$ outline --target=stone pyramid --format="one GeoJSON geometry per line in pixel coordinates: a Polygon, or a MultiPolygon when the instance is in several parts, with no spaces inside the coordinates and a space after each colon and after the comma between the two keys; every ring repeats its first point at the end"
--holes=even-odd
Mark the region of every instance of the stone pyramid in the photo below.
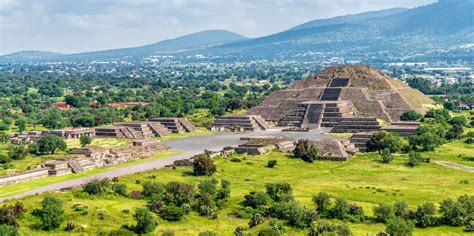
{"type": "Polygon", "coordinates": [[[307,79],[298,81],[286,89],[274,92],[265,99],[260,105],[252,108],[247,115],[259,115],[268,121],[278,122],[282,126],[298,126],[308,128],[316,128],[322,126],[334,127],[343,117],[362,118],[374,118],[390,122],[399,121],[403,112],[411,109],[422,113],[426,112],[426,105],[435,103],[429,97],[410,87],[401,81],[389,77],[382,72],[372,67],[351,65],[341,65],[327,68],[307,79]]]}

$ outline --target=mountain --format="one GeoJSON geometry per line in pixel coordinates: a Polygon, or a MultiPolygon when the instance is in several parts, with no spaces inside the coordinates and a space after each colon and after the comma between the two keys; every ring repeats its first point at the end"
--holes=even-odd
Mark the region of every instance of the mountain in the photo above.
{"type": "Polygon", "coordinates": [[[19,62],[34,60],[47,60],[53,58],[57,58],[55,57],[62,55],[60,54],[51,52],[39,51],[23,51],[14,53],[4,55],[0,57],[0,61],[8,61],[12,63],[19,62]]]}
{"type": "Polygon", "coordinates": [[[9,62],[28,61],[32,62],[36,61],[51,60],[96,60],[119,59],[125,57],[136,57],[140,58],[159,53],[174,53],[192,50],[202,49],[233,42],[242,41],[247,39],[246,37],[239,34],[223,30],[209,30],[194,33],[176,38],[160,41],[160,42],[143,46],[137,47],[99,51],[63,55],[59,54],[50,53],[35,51],[20,52],[2,56],[0,58],[0,62],[9,62]]]}
{"type": "Polygon", "coordinates": [[[343,16],[339,16],[327,19],[319,19],[310,21],[292,28],[289,30],[300,30],[298,29],[317,27],[323,26],[343,24],[352,23],[364,20],[388,16],[400,13],[407,10],[407,8],[392,8],[376,11],[371,11],[363,13],[357,14],[352,14],[343,16]]]}
{"type": "Polygon", "coordinates": [[[331,53],[335,55],[343,55],[352,54],[363,55],[369,53],[385,52],[404,53],[410,52],[443,49],[463,44],[474,43],[474,0],[442,0],[433,4],[419,7],[384,16],[346,23],[337,24],[333,21],[317,21],[316,27],[309,27],[314,21],[286,31],[264,37],[223,45],[209,51],[210,54],[225,54],[235,56],[245,55],[251,57],[285,57],[293,55],[313,52],[318,53],[331,53]]]}

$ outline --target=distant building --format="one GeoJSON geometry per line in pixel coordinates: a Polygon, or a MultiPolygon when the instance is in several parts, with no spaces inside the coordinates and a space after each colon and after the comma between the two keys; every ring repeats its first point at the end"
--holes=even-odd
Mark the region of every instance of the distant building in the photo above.
{"type": "Polygon", "coordinates": [[[471,110],[472,108],[473,107],[465,103],[462,103],[457,106],[456,107],[457,110],[471,110]]]}
{"type": "Polygon", "coordinates": [[[57,102],[56,104],[55,102],[55,107],[61,110],[68,109],[72,107],[72,106],[68,104],[65,102],[57,102]]]}

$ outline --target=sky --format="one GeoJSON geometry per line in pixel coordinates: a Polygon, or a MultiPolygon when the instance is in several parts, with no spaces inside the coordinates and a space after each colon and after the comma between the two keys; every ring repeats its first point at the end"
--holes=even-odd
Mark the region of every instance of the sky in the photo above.
{"type": "Polygon", "coordinates": [[[437,0],[0,0],[0,55],[27,50],[37,50],[61,53],[72,53],[129,47],[145,45],[199,31],[213,29],[222,29],[232,31],[248,37],[258,37],[282,31],[297,25],[311,20],[397,7],[411,8],[432,3],[437,0]]]}

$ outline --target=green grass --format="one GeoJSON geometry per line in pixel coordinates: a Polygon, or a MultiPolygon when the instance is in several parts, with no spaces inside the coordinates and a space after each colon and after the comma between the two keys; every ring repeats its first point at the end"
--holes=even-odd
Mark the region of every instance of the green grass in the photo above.
{"type": "MultiPolygon", "coordinates": [[[[133,142],[129,139],[119,138],[93,138],[93,139],[92,143],[88,146],[97,146],[107,148],[120,148],[125,147],[133,142]]],[[[66,142],[69,149],[74,149],[79,148],[81,147],[79,139],[67,139],[66,142]]]]}
{"type": "Polygon", "coordinates": [[[14,195],[29,191],[40,187],[69,180],[86,177],[116,169],[125,167],[148,161],[154,160],[171,156],[179,154],[184,153],[184,151],[178,150],[167,150],[156,154],[152,157],[144,159],[139,159],[124,163],[114,166],[102,168],[93,169],[79,174],[72,174],[61,176],[52,176],[21,183],[10,185],[4,187],[0,187],[0,197],[5,197],[14,195]]]}
{"type": "Polygon", "coordinates": [[[179,133],[173,133],[167,136],[158,138],[159,140],[164,141],[168,141],[180,138],[196,136],[208,136],[216,133],[216,131],[211,131],[207,129],[203,128],[198,128],[197,130],[193,132],[179,133]]]}
{"type": "Polygon", "coordinates": [[[462,140],[456,140],[449,143],[443,145],[435,149],[435,151],[423,153],[422,152],[422,156],[431,158],[433,160],[437,160],[450,162],[474,167],[474,144],[468,144],[464,143],[464,139],[462,140]]]}
{"type": "MultiPolygon", "coordinates": [[[[454,198],[461,195],[470,193],[474,186],[474,174],[444,167],[433,163],[424,163],[414,168],[406,166],[407,156],[398,154],[391,164],[381,164],[379,155],[372,153],[360,154],[351,160],[343,163],[325,161],[323,162],[307,163],[278,152],[273,152],[265,155],[252,157],[246,156],[237,156],[243,162],[237,163],[221,158],[215,159],[218,170],[212,178],[230,180],[232,192],[230,200],[219,214],[218,219],[212,220],[204,218],[192,213],[179,222],[172,223],[161,220],[155,234],[168,229],[175,231],[176,235],[197,235],[200,231],[211,230],[224,235],[231,235],[237,226],[247,226],[248,219],[240,219],[231,215],[239,208],[244,195],[254,190],[264,190],[265,183],[280,182],[288,182],[293,188],[293,194],[296,200],[312,208],[311,197],[322,190],[334,196],[341,196],[362,206],[368,215],[372,215],[372,207],[381,202],[392,203],[397,200],[403,199],[413,207],[426,201],[437,203],[448,197],[454,198]],[[271,158],[279,161],[275,168],[264,167],[271,158]],[[470,184],[460,184],[461,180],[468,180],[470,184]]],[[[126,208],[132,210],[146,205],[146,201],[113,196],[104,197],[82,198],[74,197],[73,190],[65,193],[53,193],[64,201],[68,215],[72,214],[71,206],[76,203],[83,203],[89,205],[90,212],[85,216],[74,214],[72,216],[76,224],[88,226],[83,234],[94,234],[100,229],[106,231],[119,228],[121,224],[133,222],[132,213],[123,213],[122,209],[126,208]],[[96,211],[103,211],[107,218],[102,221],[97,219],[96,211]]],[[[201,179],[210,177],[194,177],[190,167],[180,167],[176,169],[167,168],[136,174],[120,178],[120,182],[127,184],[129,191],[142,189],[135,181],[153,178],[164,183],[171,181],[181,181],[197,185],[201,179]]],[[[425,229],[416,229],[415,235],[462,235],[462,227],[436,227],[425,229]]],[[[383,224],[365,223],[361,224],[349,224],[356,235],[374,235],[385,227],[383,224]]],[[[21,222],[21,230],[26,234],[42,235],[44,232],[33,230],[35,220],[28,214],[21,222]]],[[[22,200],[29,210],[36,207],[44,195],[28,197],[22,200]]],[[[305,231],[289,228],[288,235],[304,235],[305,231]]],[[[54,232],[55,235],[67,235],[61,229],[54,232]]],[[[266,226],[262,225],[253,230],[253,233],[266,226]]]]}

